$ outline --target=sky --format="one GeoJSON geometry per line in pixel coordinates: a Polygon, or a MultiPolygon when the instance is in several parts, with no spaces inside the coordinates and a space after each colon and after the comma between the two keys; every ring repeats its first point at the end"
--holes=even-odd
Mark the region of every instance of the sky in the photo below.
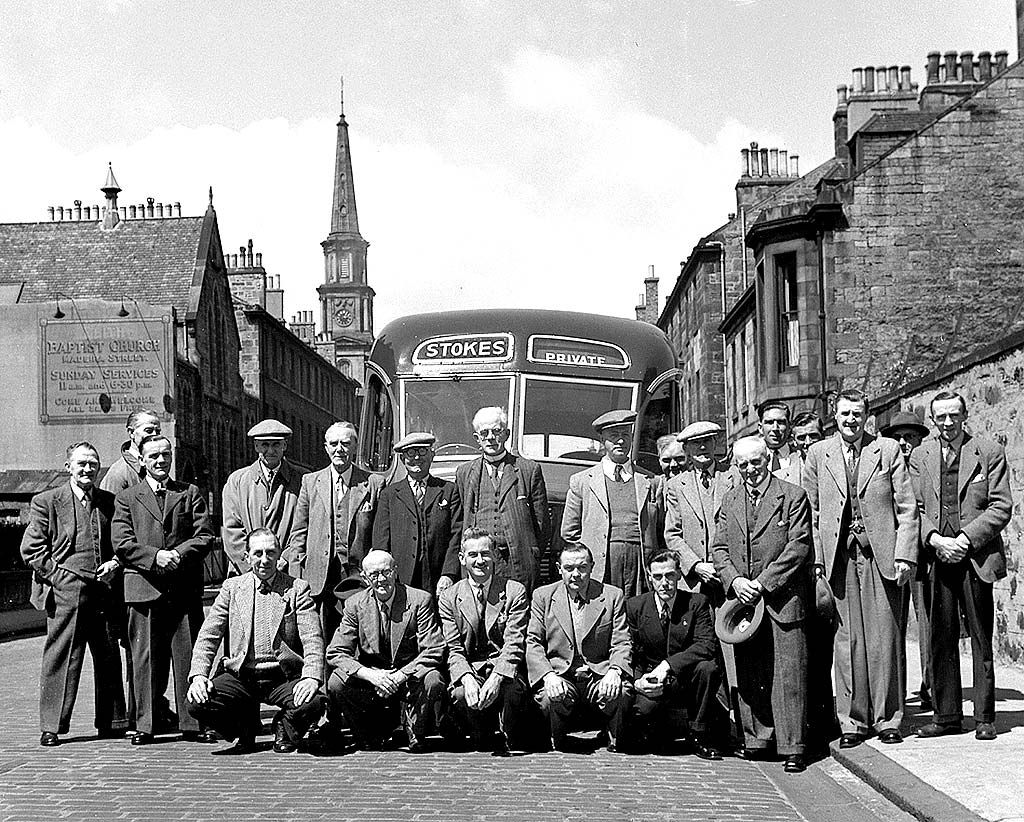
{"type": "Polygon", "coordinates": [[[269,273],[281,276],[287,314],[319,308],[315,287],[324,281],[322,243],[329,229],[341,77],[350,132],[361,234],[369,243],[369,281],[376,291],[376,330],[402,314],[459,307],[555,307],[631,317],[650,264],[666,297],[695,242],[725,222],[734,209],[740,150],[752,141],[798,154],[802,173],[831,157],[835,90],[859,65],[909,65],[921,85],[928,51],[1005,49],[1016,60],[1014,0],[629,0],[418,1],[186,0],[4,0],[4,25],[0,27],[0,147],[5,157],[0,222],[47,220],[47,205],[99,204],[108,161],[123,189],[119,203],[181,202],[184,215],[202,215],[211,185],[223,243],[229,253],[252,239],[269,273]]]}

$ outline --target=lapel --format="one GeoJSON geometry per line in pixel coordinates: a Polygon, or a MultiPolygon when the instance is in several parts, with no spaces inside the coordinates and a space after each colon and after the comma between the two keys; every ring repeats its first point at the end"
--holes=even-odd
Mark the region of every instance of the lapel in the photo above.
{"type": "Polygon", "coordinates": [[[380,611],[375,597],[371,589],[366,589],[363,593],[357,608],[359,612],[359,621],[366,639],[366,652],[379,655],[381,650],[380,633],[380,611]]]}
{"type": "Polygon", "coordinates": [[[475,634],[478,617],[476,602],[473,593],[473,589],[468,579],[460,581],[457,597],[459,609],[460,609],[470,630],[470,635],[475,634]]]}
{"type": "Polygon", "coordinates": [[[76,533],[76,516],[74,506],[78,504],[69,483],[65,483],[58,492],[55,499],[56,505],[56,514],[60,527],[73,543],[76,533]]]}
{"type": "Polygon", "coordinates": [[[581,635],[576,638],[581,647],[584,640],[606,609],[606,592],[603,584],[590,580],[589,598],[584,610],[581,622],[581,635]]]}
{"type": "Polygon", "coordinates": [[[517,487],[521,470],[514,456],[508,454],[506,461],[503,467],[502,475],[499,486],[499,507],[503,502],[505,497],[509,492],[517,487]]]}
{"type": "MultiPolygon", "coordinates": [[[[156,521],[162,523],[162,515],[154,492],[148,481],[144,479],[138,484],[135,496],[150,513],[156,521]]],[[[165,497],[165,506],[167,501],[165,497]]]]}
{"type": "Polygon", "coordinates": [[[958,481],[958,497],[962,498],[964,491],[980,464],[978,451],[970,436],[965,433],[959,456],[958,481]]]}
{"type": "Polygon", "coordinates": [[[697,477],[697,472],[693,469],[689,469],[680,476],[681,495],[683,499],[691,509],[696,517],[699,519],[703,517],[703,508],[699,491],[698,485],[700,481],[697,477]]]}
{"type": "MultiPolygon", "coordinates": [[[[425,514],[429,512],[435,502],[441,495],[444,484],[443,481],[436,478],[432,475],[428,475],[424,492],[423,509],[425,514]]],[[[408,483],[405,483],[408,489],[411,497],[411,488],[408,488],[408,483]]]]}
{"type": "Polygon", "coordinates": [[[169,520],[175,506],[181,501],[185,494],[185,487],[172,480],[168,480],[166,487],[165,502],[163,516],[163,521],[165,524],[169,520]]]}
{"type": "Polygon", "coordinates": [[[748,531],[746,513],[746,507],[748,503],[745,484],[741,481],[732,490],[729,498],[733,504],[727,506],[730,513],[739,528],[740,535],[747,537],[748,531]]]}
{"type": "Polygon", "coordinates": [[[506,598],[506,580],[498,575],[493,575],[490,588],[486,603],[484,619],[485,629],[489,635],[505,608],[506,598]]]}
{"type": "Polygon", "coordinates": [[[270,598],[269,603],[269,609],[271,629],[270,633],[271,637],[276,637],[280,629],[283,618],[286,608],[286,602],[285,597],[291,586],[285,579],[283,573],[278,573],[275,577],[272,587],[272,591],[275,595],[270,598]]]}
{"type": "Polygon", "coordinates": [[[636,470],[636,466],[632,466],[634,470],[633,475],[635,490],[638,515],[643,520],[645,506],[650,494],[651,480],[645,475],[636,470]]]}
{"type": "MultiPolygon", "coordinates": [[[[417,504],[408,479],[403,477],[395,483],[396,487],[396,495],[405,505],[412,514],[417,515],[417,504]]],[[[430,490],[428,485],[424,495],[425,502],[430,490]]]]}
{"type": "Polygon", "coordinates": [[[237,640],[232,643],[243,655],[248,653],[254,616],[254,591],[256,583],[254,574],[248,572],[240,578],[240,582],[236,587],[236,592],[238,599],[238,607],[231,610],[231,617],[235,624],[235,630],[231,632],[232,637],[237,637],[237,640]]]}
{"type": "Polygon", "coordinates": [[[918,462],[922,478],[926,478],[927,482],[922,482],[922,487],[926,487],[937,503],[940,497],[941,469],[941,444],[937,438],[931,438],[926,440],[916,449],[920,454],[918,462]]]}
{"type": "Polygon", "coordinates": [[[660,641],[661,637],[661,626],[656,599],[656,596],[652,590],[645,594],[641,609],[641,613],[643,624],[643,631],[649,638],[660,641]]]}
{"type": "Polygon", "coordinates": [[[571,642],[574,635],[573,626],[569,602],[569,593],[567,588],[563,582],[554,592],[552,596],[551,608],[551,612],[561,627],[566,636],[571,642]]]}
{"type": "Polygon", "coordinates": [[[781,485],[777,478],[772,476],[767,485],[764,494],[757,507],[754,518],[754,527],[751,533],[751,538],[755,538],[762,533],[778,512],[785,495],[781,485]]]}
{"type": "Polygon", "coordinates": [[[329,521],[333,519],[333,512],[331,508],[333,492],[333,479],[334,471],[333,467],[329,466],[317,473],[314,485],[314,494],[318,497],[320,502],[329,521]]]}
{"type": "Polygon", "coordinates": [[[862,496],[872,475],[880,468],[881,454],[881,447],[877,438],[865,433],[862,438],[862,447],[858,466],[857,485],[857,494],[862,496]]]}
{"type": "Polygon", "coordinates": [[[391,662],[393,663],[405,634],[411,615],[408,606],[407,591],[404,585],[398,583],[392,605],[390,614],[391,662]]]}
{"type": "Polygon", "coordinates": [[[588,479],[591,490],[607,515],[609,510],[609,506],[605,476],[602,463],[600,462],[595,466],[587,470],[588,479]]]}
{"type": "Polygon", "coordinates": [[[847,494],[847,488],[846,469],[843,454],[842,437],[837,434],[830,438],[826,447],[825,466],[832,477],[840,494],[841,499],[845,501],[847,494]]]}

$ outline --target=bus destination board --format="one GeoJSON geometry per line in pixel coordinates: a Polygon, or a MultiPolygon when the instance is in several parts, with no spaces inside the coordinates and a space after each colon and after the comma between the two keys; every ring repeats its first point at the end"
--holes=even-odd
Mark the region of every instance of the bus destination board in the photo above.
{"type": "Polygon", "coordinates": [[[514,343],[512,335],[508,333],[487,333],[481,334],[440,336],[428,339],[419,344],[413,352],[412,362],[417,365],[442,365],[490,363],[506,362],[512,359],[514,351],[514,343]]]}
{"type": "Polygon", "coordinates": [[[628,368],[630,364],[629,357],[621,347],[607,342],[577,338],[549,335],[534,335],[529,338],[528,360],[537,363],[618,369],[628,368]]]}

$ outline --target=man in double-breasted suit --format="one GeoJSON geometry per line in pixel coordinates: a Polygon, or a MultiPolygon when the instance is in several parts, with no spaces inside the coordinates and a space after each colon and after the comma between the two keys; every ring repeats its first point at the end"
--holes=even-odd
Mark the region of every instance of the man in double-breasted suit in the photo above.
{"type": "Polygon", "coordinates": [[[491,534],[483,529],[472,527],[464,530],[459,558],[466,576],[443,593],[437,602],[448,655],[448,668],[455,711],[467,727],[476,750],[492,750],[500,756],[522,748],[517,727],[526,693],[526,684],[522,677],[525,649],[525,636],[529,614],[529,601],[525,586],[496,572],[491,534]],[[495,747],[493,739],[495,729],[500,730],[500,740],[495,747]]]}
{"type": "Polygon", "coordinates": [[[626,614],[631,638],[634,675],[635,709],[640,725],[637,733],[656,749],[666,749],[678,736],[674,710],[686,710],[696,755],[709,761],[722,759],[713,736],[721,722],[722,710],[716,697],[723,676],[718,661],[718,647],[709,602],[703,594],[678,587],[682,576],[678,554],[670,550],[655,555],[648,563],[647,572],[651,590],[626,601],[626,614]]]}
{"type": "Polygon", "coordinates": [[[979,740],[995,740],[995,682],[992,649],[994,622],[993,583],[1007,575],[1005,548],[1001,534],[1010,519],[1013,507],[1005,452],[1000,445],[973,436],[963,430],[968,414],[966,402],[960,393],[942,392],[931,401],[931,415],[939,438],[926,440],[910,454],[910,471],[921,516],[921,542],[930,562],[932,691],[934,722],[919,729],[918,734],[927,737],[958,733],[962,730],[962,690],[959,661],[960,612],[965,613],[972,645],[975,734],[979,740]]]}
{"type": "Polygon", "coordinates": [[[339,620],[338,603],[334,588],[346,577],[357,572],[361,560],[369,550],[375,513],[383,479],[367,472],[353,464],[358,442],[356,427],[348,422],[337,422],[325,431],[325,450],[332,463],[327,468],[302,476],[287,552],[289,575],[307,580],[310,586],[310,593],[319,608],[325,637],[331,636],[339,620]]]}
{"type": "Polygon", "coordinates": [[[458,556],[463,524],[463,512],[461,499],[456,484],[430,475],[435,437],[431,433],[415,432],[407,435],[393,447],[405,466],[406,476],[386,486],[381,493],[373,531],[373,548],[389,552],[394,556],[400,582],[439,595],[459,578],[460,571],[458,556]]]}
{"type": "Polygon", "coordinates": [[[124,596],[129,608],[129,631],[133,660],[137,708],[136,731],[131,743],[141,745],[150,743],[158,729],[154,720],[154,699],[166,691],[171,665],[174,671],[174,685],[179,727],[186,739],[203,742],[215,742],[215,736],[202,731],[187,711],[188,670],[194,641],[203,620],[202,597],[204,578],[203,560],[213,545],[214,536],[204,497],[196,486],[170,480],[172,449],[170,441],[160,434],[143,439],[140,449],[146,472],[145,480],[117,494],[111,534],[116,554],[125,567],[124,596]]]}
{"type": "Polygon", "coordinates": [[[631,450],[636,413],[631,411],[617,410],[601,415],[592,424],[603,444],[604,455],[598,464],[571,476],[561,526],[561,536],[566,544],[583,543],[593,554],[593,576],[595,580],[609,583],[621,589],[627,597],[643,591],[645,560],[662,546],[663,537],[658,526],[660,521],[658,486],[649,475],[631,462],[631,450]]]}
{"type": "Polygon", "coordinates": [[[897,442],[886,438],[877,438],[863,432],[868,403],[862,392],[849,390],[839,393],[835,407],[836,435],[810,446],[804,467],[803,484],[811,505],[817,573],[824,575],[834,592],[839,623],[835,638],[836,708],[842,734],[839,745],[849,748],[861,743],[873,730],[884,743],[900,743],[905,693],[905,624],[904,593],[899,589],[913,578],[917,562],[919,519],[908,470],[897,442]]]}
{"type": "Polygon", "coordinates": [[[752,759],[765,755],[773,737],[778,755],[786,757],[785,770],[796,774],[806,769],[807,677],[806,616],[811,604],[810,567],[812,559],[810,509],[805,491],[770,474],[768,449],[760,437],[748,437],[735,441],[732,458],[743,482],[726,494],[718,516],[713,556],[727,596],[751,605],[763,598],[765,615],[758,632],[734,647],[745,756],[752,759]]]}
{"type": "Polygon", "coordinates": [[[275,419],[265,419],[253,426],[246,435],[252,439],[257,455],[256,461],[250,465],[233,472],[228,478],[222,491],[222,541],[226,556],[238,573],[245,573],[248,567],[246,536],[258,527],[266,527],[274,531],[282,548],[288,545],[303,476],[289,462],[285,456],[292,429],[275,419]]]}
{"type": "Polygon", "coordinates": [[[431,715],[437,721],[445,690],[441,672],[445,648],[432,597],[428,592],[398,582],[394,556],[386,552],[373,550],[362,560],[362,576],[368,588],[350,597],[345,603],[341,623],[327,649],[327,663],[332,670],[328,683],[329,697],[343,712],[361,748],[380,748],[394,730],[398,713],[408,738],[408,749],[412,754],[426,751],[425,739],[431,715]]]}
{"type": "Polygon", "coordinates": [[[570,752],[574,747],[567,736],[573,719],[589,711],[603,716],[609,740],[608,751],[618,751],[624,721],[632,701],[632,694],[626,679],[632,675],[630,638],[626,622],[624,598],[619,588],[592,580],[593,560],[590,549],[581,544],[567,544],[562,549],[558,562],[560,581],[538,588],[533,596],[527,633],[526,654],[528,678],[540,708],[549,721],[552,748],[570,752]]]}
{"type": "Polygon", "coordinates": [[[540,467],[536,462],[511,453],[506,448],[509,433],[507,413],[499,407],[484,407],[473,418],[474,436],[482,452],[481,456],[460,465],[456,473],[456,483],[462,502],[465,528],[478,527],[488,530],[494,542],[496,567],[499,573],[524,585],[530,593],[538,582],[540,559],[548,544],[550,520],[545,482],[540,467]]]}
{"type": "Polygon", "coordinates": [[[193,650],[189,679],[188,705],[190,714],[228,739],[237,739],[235,750],[241,754],[255,749],[255,736],[261,731],[260,702],[272,703],[281,709],[273,721],[275,753],[293,752],[304,733],[323,711],[323,699],[318,693],[325,680],[324,646],[319,618],[307,584],[277,569],[281,552],[276,534],[267,527],[257,527],[246,535],[246,559],[251,571],[225,580],[200,631],[193,650]],[[221,672],[211,677],[216,652],[223,642],[225,648],[221,672]]]}
{"type": "Polygon", "coordinates": [[[110,525],[114,504],[113,495],[94,486],[100,465],[97,449],[85,441],[69,446],[65,466],[70,478],[68,483],[32,497],[29,523],[21,543],[21,554],[34,572],[31,601],[35,607],[46,612],[47,618],[40,687],[40,745],[51,747],[59,744],[58,735],[68,733],[87,645],[92,655],[95,685],[95,725],[101,737],[122,735],[126,727],[125,701],[120,679],[121,668],[117,637],[123,603],[120,596],[121,567],[111,548],[110,525]]]}

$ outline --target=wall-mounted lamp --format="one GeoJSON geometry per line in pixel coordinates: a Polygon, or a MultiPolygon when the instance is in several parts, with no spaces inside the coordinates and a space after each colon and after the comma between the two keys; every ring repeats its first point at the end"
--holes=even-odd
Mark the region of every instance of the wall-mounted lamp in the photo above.
{"type": "Polygon", "coordinates": [[[57,319],[62,319],[67,315],[61,310],[59,302],[59,298],[55,298],[56,308],[53,317],[57,319]]]}
{"type": "Polygon", "coordinates": [[[129,316],[129,312],[126,308],[124,304],[124,299],[122,295],[119,311],[117,312],[117,316],[121,317],[125,317],[129,316]]]}

